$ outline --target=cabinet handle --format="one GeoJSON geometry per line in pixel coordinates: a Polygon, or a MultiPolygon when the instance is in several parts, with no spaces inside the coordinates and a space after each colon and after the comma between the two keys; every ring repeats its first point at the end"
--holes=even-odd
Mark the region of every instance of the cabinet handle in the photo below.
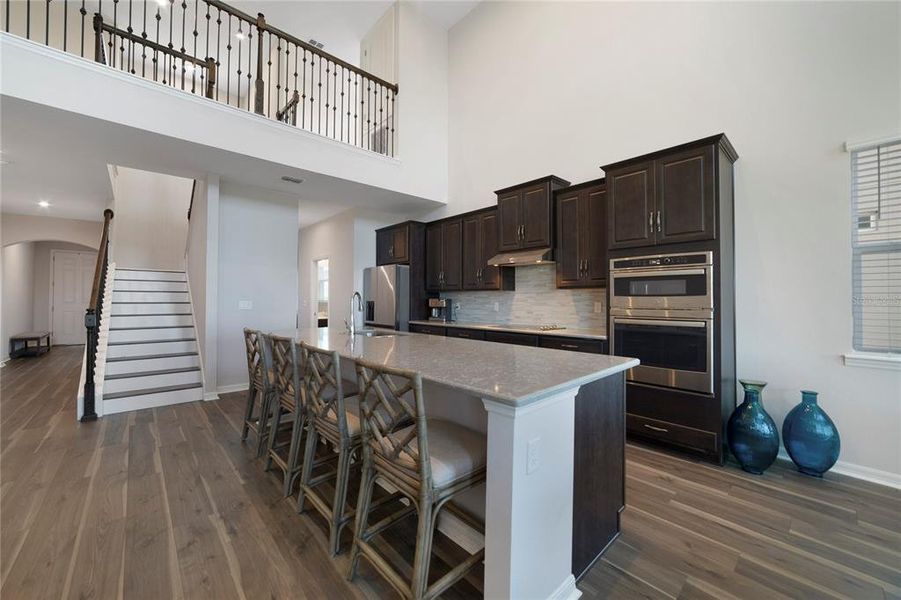
{"type": "Polygon", "coordinates": [[[652,211],[650,212],[649,213],[649,219],[648,226],[649,224],[649,229],[652,233],[654,230],[654,212],[652,211]]]}
{"type": "Polygon", "coordinates": [[[588,276],[589,266],[589,260],[591,259],[585,259],[584,264],[585,262],[584,268],[584,272],[585,276],[588,276]]]}
{"type": "Polygon", "coordinates": [[[388,249],[388,256],[392,258],[393,258],[394,251],[393,246],[390,246],[388,249]]]}
{"type": "Polygon", "coordinates": [[[573,344],[569,344],[561,343],[561,347],[571,349],[578,349],[578,346],[573,344]]]}
{"type": "Polygon", "coordinates": [[[657,232],[661,232],[662,230],[662,226],[661,211],[657,211],[656,216],[657,232]]]}
{"type": "Polygon", "coordinates": [[[524,225],[520,225],[519,228],[519,239],[522,240],[524,239],[524,225]]]}
{"type": "Polygon", "coordinates": [[[668,433],[668,429],[660,427],[653,426],[648,424],[643,424],[644,427],[657,432],[668,433]]]}

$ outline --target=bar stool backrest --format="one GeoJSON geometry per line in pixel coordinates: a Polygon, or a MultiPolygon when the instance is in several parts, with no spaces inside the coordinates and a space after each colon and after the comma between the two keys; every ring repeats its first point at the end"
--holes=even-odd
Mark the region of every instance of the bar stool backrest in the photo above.
{"type": "Polygon", "coordinates": [[[358,360],[357,369],[360,391],[360,413],[364,440],[376,454],[393,467],[431,487],[431,474],[421,376],[418,372],[393,368],[358,360]],[[415,426],[403,428],[405,423],[411,423],[415,426]]]}
{"type": "Polygon", "coordinates": [[[313,418],[336,426],[342,438],[348,437],[345,403],[340,367],[340,359],[337,351],[325,351],[301,342],[303,353],[302,361],[306,366],[305,385],[307,389],[306,401],[308,414],[313,418]]]}
{"type": "Polygon", "coordinates": [[[297,407],[304,408],[302,397],[303,386],[302,386],[304,366],[302,359],[302,351],[298,352],[297,345],[292,338],[273,334],[268,336],[272,360],[273,382],[279,402],[291,410],[297,407]]]}
{"type": "Polygon", "coordinates": [[[261,390],[268,390],[272,382],[269,381],[269,371],[271,367],[271,363],[267,346],[264,342],[263,335],[260,331],[244,328],[244,334],[245,346],[248,368],[248,373],[250,384],[261,390]]]}

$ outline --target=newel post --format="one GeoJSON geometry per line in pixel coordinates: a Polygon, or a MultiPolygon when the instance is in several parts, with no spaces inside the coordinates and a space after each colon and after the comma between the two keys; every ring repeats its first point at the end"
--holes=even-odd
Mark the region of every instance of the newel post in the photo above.
{"type": "Polygon", "coordinates": [[[258,44],[256,76],[255,83],[255,98],[254,105],[256,114],[264,115],[264,93],[263,66],[263,33],[266,27],[265,17],[262,13],[258,13],[257,22],[257,40],[258,44]]]}
{"type": "Polygon", "coordinates": [[[216,63],[214,58],[208,57],[206,60],[206,67],[207,73],[205,97],[209,99],[214,99],[214,91],[216,80],[216,63]]]}
{"type": "Polygon", "coordinates": [[[102,64],[105,64],[105,60],[104,53],[102,35],[103,19],[101,13],[95,13],[93,17],[93,29],[95,33],[95,61],[102,64]]]}

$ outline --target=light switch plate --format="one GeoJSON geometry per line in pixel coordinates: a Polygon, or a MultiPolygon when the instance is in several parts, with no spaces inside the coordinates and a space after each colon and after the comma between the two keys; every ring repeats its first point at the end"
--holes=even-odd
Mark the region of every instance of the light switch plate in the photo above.
{"type": "Polygon", "coordinates": [[[604,309],[604,306],[602,302],[594,302],[594,313],[602,313],[604,309]]]}
{"type": "Polygon", "coordinates": [[[239,310],[252,310],[253,308],[253,302],[249,300],[239,300],[238,305],[239,310]]]}
{"type": "Polygon", "coordinates": [[[498,312],[499,310],[499,304],[498,302],[494,302],[493,304],[493,308],[494,312],[498,312]]]}

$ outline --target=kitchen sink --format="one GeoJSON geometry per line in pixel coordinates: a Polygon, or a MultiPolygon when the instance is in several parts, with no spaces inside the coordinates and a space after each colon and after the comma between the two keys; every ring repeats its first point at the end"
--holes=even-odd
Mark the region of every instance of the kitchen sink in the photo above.
{"type": "Polygon", "coordinates": [[[391,337],[397,335],[396,332],[388,331],[384,331],[372,329],[362,329],[364,330],[357,331],[355,335],[360,335],[368,337],[391,337]]]}

